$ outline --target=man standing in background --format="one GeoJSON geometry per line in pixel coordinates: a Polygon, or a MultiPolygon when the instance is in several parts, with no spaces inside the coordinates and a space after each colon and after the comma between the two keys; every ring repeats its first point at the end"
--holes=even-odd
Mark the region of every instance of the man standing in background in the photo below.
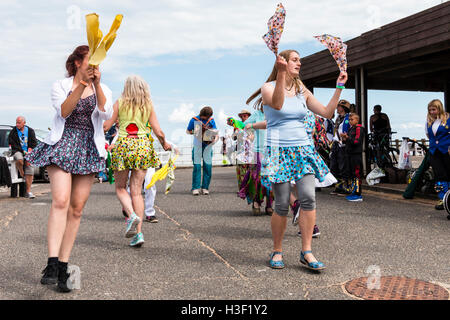
{"type": "Polygon", "coordinates": [[[21,176],[25,179],[26,187],[26,193],[25,197],[31,199],[35,198],[31,191],[31,187],[33,180],[34,171],[32,166],[28,162],[24,160],[24,156],[37,146],[37,142],[34,130],[26,125],[26,121],[23,116],[19,116],[16,120],[16,127],[11,130],[8,140],[11,147],[12,153],[14,159],[17,163],[17,167],[21,176]]]}
{"type": "Polygon", "coordinates": [[[194,196],[198,196],[200,193],[200,187],[203,195],[209,195],[209,189],[212,173],[212,160],[213,154],[212,145],[216,143],[219,139],[216,125],[213,116],[213,109],[208,106],[204,106],[201,110],[199,115],[191,119],[187,128],[187,134],[194,135],[194,140],[192,153],[193,167],[192,187],[191,191],[194,196]],[[203,163],[203,180],[202,177],[202,161],[203,163]]]}

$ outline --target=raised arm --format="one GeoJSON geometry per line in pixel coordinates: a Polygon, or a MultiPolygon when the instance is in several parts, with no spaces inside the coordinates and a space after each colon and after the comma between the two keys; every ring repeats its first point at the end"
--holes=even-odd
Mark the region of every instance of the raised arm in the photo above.
{"type": "MultiPolygon", "coordinates": [[[[325,106],[317,100],[314,96],[309,90],[305,88],[305,95],[306,103],[309,109],[314,113],[328,119],[332,119],[333,117],[343,89],[338,88],[337,87],[329,103],[325,106]]],[[[341,72],[337,81],[338,84],[346,84],[348,77],[346,72],[341,72]]]]}
{"type": "Polygon", "coordinates": [[[79,83],[78,85],[61,105],[60,109],[61,111],[61,117],[66,118],[70,116],[73,111],[76,107],[79,100],[80,100],[83,93],[86,87],[84,84],[79,83]]]}
{"type": "Polygon", "coordinates": [[[72,113],[81,97],[86,87],[91,85],[94,79],[94,74],[93,70],[89,69],[85,71],[81,67],[78,71],[80,75],[81,81],[78,83],[76,88],[72,92],[65,100],[60,106],[60,114],[63,118],[67,118],[72,113]]]}
{"type": "Polygon", "coordinates": [[[276,81],[275,88],[268,83],[264,84],[261,89],[262,101],[264,105],[268,105],[273,108],[277,110],[281,110],[283,106],[285,97],[285,91],[287,72],[287,61],[282,56],[277,56],[276,64],[277,70],[277,76],[276,81]]]}
{"type": "Polygon", "coordinates": [[[92,77],[98,104],[97,105],[100,111],[105,112],[106,112],[105,107],[106,102],[107,100],[104,92],[100,84],[101,76],[100,70],[99,70],[98,66],[96,67],[90,67],[88,70],[88,74],[92,77]]]}

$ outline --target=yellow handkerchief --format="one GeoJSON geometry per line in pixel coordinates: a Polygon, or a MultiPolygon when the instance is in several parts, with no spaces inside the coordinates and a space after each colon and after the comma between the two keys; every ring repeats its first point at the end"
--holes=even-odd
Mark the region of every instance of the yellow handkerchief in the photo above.
{"type": "Polygon", "coordinates": [[[86,25],[88,42],[90,51],[89,50],[90,55],[89,64],[94,66],[98,66],[106,57],[106,53],[109,49],[114,41],[116,37],[116,33],[120,26],[124,15],[118,14],[115,18],[108,34],[102,40],[103,34],[99,28],[99,18],[97,14],[93,13],[86,15],[86,25]]]}

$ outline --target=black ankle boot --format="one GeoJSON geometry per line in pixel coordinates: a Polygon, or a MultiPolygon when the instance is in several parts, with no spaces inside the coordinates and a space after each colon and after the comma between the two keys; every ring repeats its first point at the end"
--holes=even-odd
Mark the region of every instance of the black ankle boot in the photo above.
{"type": "Polygon", "coordinates": [[[48,285],[56,284],[58,279],[58,266],[57,262],[55,263],[48,263],[45,269],[42,271],[43,275],[41,279],[41,284],[48,285]]]}
{"type": "Polygon", "coordinates": [[[71,292],[71,290],[68,286],[68,280],[70,276],[71,275],[67,272],[67,268],[68,264],[64,263],[58,262],[58,281],[57,286],[59,291],[62,292],[66,293],[71,292]]]}
{"type": "Polygon", "coordinates": [[[438,210],[444,210],[444,207],[442,199],[441,201],[440,199],[436,205],[435,204],[435,209],[438,210]]]}

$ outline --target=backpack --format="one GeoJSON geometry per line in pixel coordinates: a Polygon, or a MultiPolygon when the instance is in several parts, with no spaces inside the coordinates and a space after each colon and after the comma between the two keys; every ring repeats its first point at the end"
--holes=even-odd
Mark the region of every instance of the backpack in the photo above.
{"type": "Polygon", "coordinates": [[[386,175],[382,180],[382,182],[393,184],[406,184],[407,182],[407,170],[396,168],[398,167],[389,167],[384,169],[386,175]]]}
{"type": "Polygon", "coordinates": [[[202,142],[206,144],[208,144],[212,143],[216,134],[216,130],[213,130],[215,131],[211,133],[210,130],[211,132],[212,127],[210,124],[210,123],[213,119],[213,117],[210,117],[206,123],[203,123],[200,118],[199,120],[197,117],[193,117],[193,119],[197,121],[202,123],[202,142]]]}

